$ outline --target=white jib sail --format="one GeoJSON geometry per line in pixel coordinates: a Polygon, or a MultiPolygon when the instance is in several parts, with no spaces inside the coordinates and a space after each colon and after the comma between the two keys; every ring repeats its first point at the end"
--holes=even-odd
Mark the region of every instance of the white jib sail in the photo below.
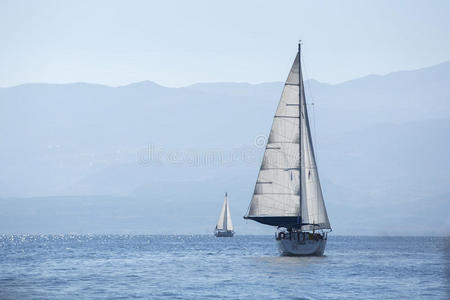
{"type": "Polygon", "coordinates": [[[229,207],[227,194],[226,193],[223,205],[220,213],[218,222],[216,227],[220,230],[233,230],[233,226],[232,224],[230,211],[229,207]]]}
{"type": "Polygon", "coordinates": [[[302,210],[301,214],[303,223],[315,224],[302,226],[302,230],[323,229],[331,229],[323,198],[313,147],[310,130],[308,114],[304,93],[304,89],[302,89],[301,102],[303,103],[302,108],[303,106],[301,117],[302,127],[302,150],[302,185],[303,189],[301,206],[302,210]]]}

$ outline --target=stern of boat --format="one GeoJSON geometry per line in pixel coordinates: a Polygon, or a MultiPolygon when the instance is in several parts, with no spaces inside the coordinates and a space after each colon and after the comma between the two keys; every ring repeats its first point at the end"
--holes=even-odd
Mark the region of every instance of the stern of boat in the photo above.
{"type": "Polygon", "coordinates": [[[278,245],[279,251],[282,256],[322,256],[325,250],[327,239],[326,234],[303,232],[285,232],[283,231],[276,234],[276,240],[278,245]]]}

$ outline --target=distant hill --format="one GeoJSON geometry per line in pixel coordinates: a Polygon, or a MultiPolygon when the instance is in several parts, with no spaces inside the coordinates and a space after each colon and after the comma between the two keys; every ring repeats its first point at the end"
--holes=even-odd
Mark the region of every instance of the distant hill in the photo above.
{"type": "MultiPolygon", "coordinates": [[[[261,159],[262,148],[255,145],[255,138],[268,134],[283,82],[255,84],[239,83],[201,83],[181,88],[168,88],[149,81],[119,87],[112,87],[85,83],[63,84],[28,84],[0,89],[0,226],[2,232],[89,232],[210,233],[216,221],[224,192],[229,191],[231,209],[238,232],[269,232],[268,228],[240,220],[248,205],[261,159]],[[61,214],[72,220],[65,224],[61,214]]],[[[450,61],[436,66],[412,71],[397,72],[382,76],[374,75],[334,85],[325,84],[312,80],[305,82],[321,179],[332,225],[338,234],[444,234],[450,232],[450,217],[442,213],[450,210],[450,79],[450,61]]]]}

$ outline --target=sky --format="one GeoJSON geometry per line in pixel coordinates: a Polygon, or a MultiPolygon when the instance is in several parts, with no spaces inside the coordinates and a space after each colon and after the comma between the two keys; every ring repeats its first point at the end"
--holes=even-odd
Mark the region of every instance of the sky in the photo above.
{"type": "Polygon", "coordinates": [[[0,87],[39,82],[54,83],[87,82],[116,86],[147,80],[171,87],[184,86],[199,82],[248,82],[253,83],[283,81],[295,55],[299,38],[303,41],[304,77],[334,84],[372,74],[386,74],[395,71],[417,69],[450,60],[450,1],[246,1],[19,1],[0,0],[0,87]]]}

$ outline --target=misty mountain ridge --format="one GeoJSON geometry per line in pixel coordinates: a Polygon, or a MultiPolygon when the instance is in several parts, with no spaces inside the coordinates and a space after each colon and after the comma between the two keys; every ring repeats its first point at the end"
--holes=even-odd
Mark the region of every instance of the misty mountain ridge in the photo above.
{"type": "MultiPolygon", "coordinates": [[[[164,87],[148,80],[117,87],[85,83],[61,84],[28,84],[0,89],[0,164],[0,202],[3,208],[1,226],[4,232],[25,232],[27,222],[43,224],[44,220],[54,220],[55,227],[64,231],[95,232],[95,227],[75,225],[77,218],[90,222],[97,215],[85,207],[101,210],[106,225],[98,227],[99,232],[108,232],[109,212],[113,207],[120,207],[129,214],[124,222],[118,209],[112,213],[122,222],[109,228],[122,228],[121,232],[177,233],[181,211],[186,211],[183,233],[209,233],[217,218],[224,192],[229,191],[231,210],[238,232],[269,232],[267,227],[240,220],[250,201],[264,148],[254,144],[257,137],[268,135],[275,110],[280,98],[283,82],[253,84],[243,83],[200,83],[178,88],[164,87]],[[55,216],[57,206],[59,213],[73,216],[74,225],[62,225],[55,216]],[[75,201],[69,206],[50,204],[58,201],[75,201]],[[167,219],[164,231],[154,220],[167,219]],[[17,219],[24,223],[18,228],[17,219]]],[[[330,220],[336,232],[342,234],[444,234],[449,232],[450,218],[441,213],[450,210],[450,160],[449,156],[450,104],[450,61],[423,69],[368,76],[333,85],[311,80],[304,82],[320,174],[330,220]],[[422,221],[424,210],[428,219],[440,220],[442,228],[422,221]]],[[[28,230],[47,233],[53,227],[40,225],[28,230]]]]}

